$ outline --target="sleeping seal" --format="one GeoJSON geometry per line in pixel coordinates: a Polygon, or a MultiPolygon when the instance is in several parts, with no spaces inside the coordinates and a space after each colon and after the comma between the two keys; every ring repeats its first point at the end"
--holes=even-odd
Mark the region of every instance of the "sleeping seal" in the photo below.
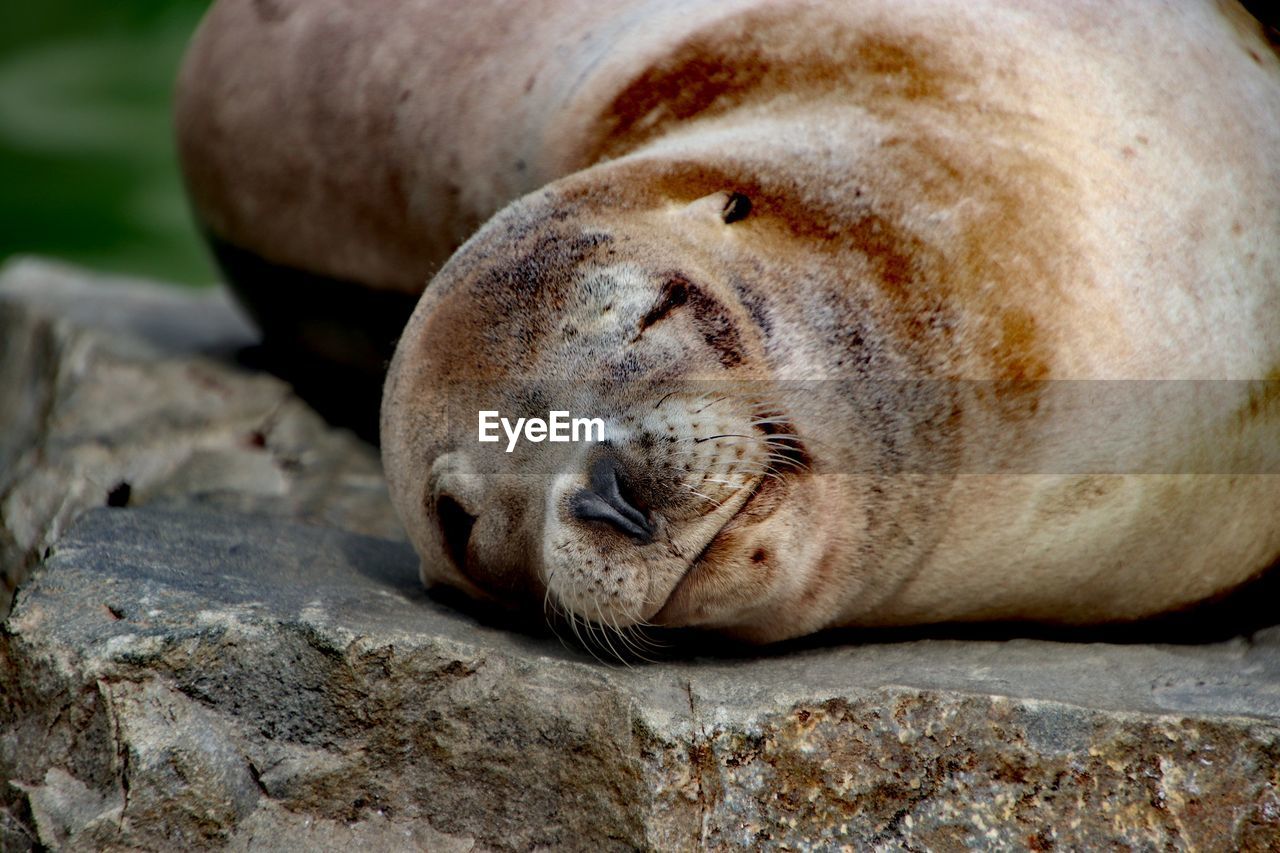
{"type": "Polygon", "coordinates": [[[178,138],[195,207],[229,271],[273,338],[340,364],[376,365],[388,327],[430,280],[396,345],[381,403],[381,445],[393,501],[422,559],[422,577],[495,602],[541,606],[620,633],[644,624],[711,627],[751,641],[774,641],[831,626],[1012,619],[1080,624],[1141,618],[1214,596],[1263,571],[1280,552],[1280,66],[1254,20],[1233,3],[1056,2],[782,2],[486,3],[220,0],[195,40],[180,87],[178,138]],[[485,411],[524,424],[560,411],[602,423],[602,436],[557,442],[526,427],[522,440],[483,441],[485,411]]]}

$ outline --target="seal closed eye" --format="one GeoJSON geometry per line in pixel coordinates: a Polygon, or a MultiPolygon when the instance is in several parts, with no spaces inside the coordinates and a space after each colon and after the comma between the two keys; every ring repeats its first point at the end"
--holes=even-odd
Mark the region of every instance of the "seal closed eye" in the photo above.
{"type": "Polygon", "coordinates": [[[686,283],[682,280],[677,278],[666,282],[657,302],[644,317],[641,321],[637,337],[650,327],[684,304],[688,301],[688,289],[686,283]]]}

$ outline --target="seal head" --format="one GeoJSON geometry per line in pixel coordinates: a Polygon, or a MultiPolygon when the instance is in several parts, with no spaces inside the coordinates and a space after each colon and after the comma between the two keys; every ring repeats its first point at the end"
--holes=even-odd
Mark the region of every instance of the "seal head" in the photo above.
{"type": "Polygon", "coordinates": [[[869,521],[846,476],[822,473],[850,469],[848,454],[833,456],[832,446],[856,449],[867,459],[879,453],[866,438],[817,439],[833,423],[865,426],[865,419],[830,410],[831,401],[804,382],[813,375],[779,372],[770,302],[743,283],[755,265],[742,237],[768,228],[769,206],[742,192],[694,181],[658,200],[626,189],[648,186],[628,167],[559,183],[510,207],[482,229],[435,278],[407,329],[389,373],[383,408],[383,454],[394,500],[421,555],[423,582],[451,584],[481,598],[533,606],[621,631],[635,625],[706,625],[762,641],[811,631],[831,622],[855,593],[874,604],[892,585],[836,576],[849,527],[822,522],[828,513],[869,521]],[[478,414],[496,411],[510,422],[561,411],[604,421],[602,441],[478,441],[478,414]],[[806,614],[781,624],[774,617],[782,611],[806,614]]]}

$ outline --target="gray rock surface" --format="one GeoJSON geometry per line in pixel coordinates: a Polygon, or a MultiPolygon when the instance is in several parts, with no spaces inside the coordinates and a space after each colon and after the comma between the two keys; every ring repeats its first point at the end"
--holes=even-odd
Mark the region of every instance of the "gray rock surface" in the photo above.
{"type": "Polygon", "coordinates": [[[424,594],[387,500],[374,450],[315,416],[280,380],[237,367],[229,355],[254,337],[221,290],[191,292],[97,278],[63,267],[24,261],[0,273],[0,571],[8,588],[21,583],[15,609],[0,632],[0,850],[51,849],[832,849],[1280,849],[1280,626],[1219,643],[1173,645],[919,639],[791,647],[738,657],[682,657],[631,667],[607,665],[556,640],[481,622],[424,594]]]}
{"type": "Polygon", "coordinates": [[[22,260],[8,263],[0,274],[0,618],[8,611],[10,597],[42,553],[83,510],[109,502],[213,505],[323,522],[351,530],[385,536],[400,535],[386,495],[376,451],[344,431],[331,428],[277,378],[236,367],[230,356],[256,338],[223,289],[194,290],[98,276],[49,262],[22,260]]]}
{"type": "Polygon", "coordinates": [[[0,774],[10,779],[10,843],[29,833],[50,846],[139,848],[348,846],[439,849],[824,848],[846,843],[858,849],[1079,849],[1118,844],[1139,849],[1276,849],[1280,829],[1280,628],[1235,641],[1198,647],[930,640],[842,646],[746,659],[694,659],[628,667],[605,665],[554,641],[477,623],[420,592],[412,550],[400,543],[260,516],[147,508],[93,511],[63,539],[19,599],[0,644],[3,709],[0,774]]]}

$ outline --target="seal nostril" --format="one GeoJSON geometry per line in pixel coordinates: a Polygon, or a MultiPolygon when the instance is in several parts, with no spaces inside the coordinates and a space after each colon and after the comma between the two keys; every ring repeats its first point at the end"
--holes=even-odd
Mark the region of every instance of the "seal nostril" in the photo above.
{"type": "Polygon", "coordinates": [[[579,519],[605,522],[642,543],[651,542],[654,528],[632,498],[624,494],[618,476],[616,461],[612,457],[603,456],[591,467],[591,489],[582,489],[573,496],[570,506],[572,513],[579,519]]]}
{"type": "Polygon", "coordinates": [[[448,556],[458,568],[465,572],[466,564],[467,546],[477,518],[463,509],[459,503],[448,495],[441,495],[437,502],[437,515],[448,556]]]}

